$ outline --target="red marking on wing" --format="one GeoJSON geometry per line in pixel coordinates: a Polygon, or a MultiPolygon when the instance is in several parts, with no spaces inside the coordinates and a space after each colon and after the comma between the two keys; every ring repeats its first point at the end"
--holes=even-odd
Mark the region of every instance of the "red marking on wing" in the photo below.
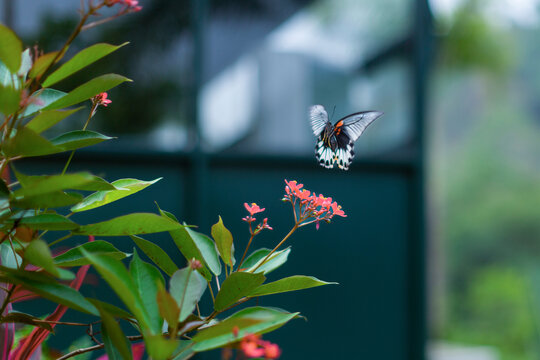
{"type": "Polygon", "coordinates": [[[339,135],[341,132],[343,124],[343,120],[341,120],[337,122],[334,126],[334,133],[337,135],[339,135]]]}

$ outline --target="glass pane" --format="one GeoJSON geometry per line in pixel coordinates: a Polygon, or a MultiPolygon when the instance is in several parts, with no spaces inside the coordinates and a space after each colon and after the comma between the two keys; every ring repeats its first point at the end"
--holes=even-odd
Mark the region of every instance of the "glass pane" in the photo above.
{"type": "MultiPolygon", "coordinates": [[[[250,153],[305,154],[313,152],[315,140],[308,122],[307,111],[310,105],[319,103],[325,106],[330,115],[335,105],[334,121],[350,113],[372,109],[386,112],[385,119],[368,131],[361,142],[361,151],[374,152],[396,146],[405,140],[409,129],[406,106],[407,72],[405,63],[393,63],[372,74],[358,74],[357,69],[379,50],[406,36],[409,25],[409,2],[392,0],[378,1],[334,1],[322,0],[289,12],[284,4],[289,3],[294,6],[294,1],[280,1],[273,7],[247,11],[234,11],[213,13],[210,19],[206,40],[205,82],[199,103],[202,137],[207,150],[217,151],[227,149],[232,152],[250,153]]],[[[232,7],[235,1],[224,2],[232,7]]]]}
{"type": "MultiPolygon", "coordinates": [[[[98,74],[113,72],[124,75],[134,80],[134,84],[124,84],[108,93],[113,104],[99,110],[89,128],[111,135],[123,134],[119,140],[105,145],[125,149],[175,151],[192,149],[197,139],[195,121],[191,106],[194,93],[193,85],[196,68],[201,65],[203,82],[199,98],[199,128],[205,150],[218,151],[307,155],[312,153],[315,141],[307,120],[307,110],[312,104],[322,103],[331,115],[335,106],[334,121],[350,113],[371,109],[385,111],[385,116],[369,129],[360,141],[359,150],[367,154],[394,147],[406,140],[408,125],[405,119],[406,67],[405,63],[394,63],[375,73],[359,74],[358,68],[378,51],[407,36],[410,25],[410,1],[394,0],[373,1],[369,0],[316,1],[290,0],[249,2],[237,0],[208,2],[209,15],[205,21],[202,63],[194,67],[192,61],[194,45],[190,2],[156,0],[143,2],[144,10],[87,31],[70,48],[69,56],[94,43],[102,41],[119,44],[129,40],[130,44],[84,71],[58,84],[57,89],[68,91],[98,74]]],[[[45,52],[58,49],[77,23],[79,1],[65,3],[19,0],[13,3],[15,28],[28,44],[39,43],[45,52]]],[[[55,133],[81,128],[88,116],[81,112],[50,132],[55,133]]],[[[104,16],[115,13],[112,7],[102,12],[104,16]]]]}

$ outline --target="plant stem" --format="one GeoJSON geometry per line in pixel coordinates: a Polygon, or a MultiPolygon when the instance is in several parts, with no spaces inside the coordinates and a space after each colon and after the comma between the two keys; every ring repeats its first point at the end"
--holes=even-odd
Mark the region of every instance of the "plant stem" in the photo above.
{"type": "MultiPolygon", "coordinates": [[[[15,283],[14,285],[13,283],[12,285],[8,292],[0,309],[0,320],[3,316],[3,314],[9,303],[11,302],[11,298],[13,294],[16,287],[15,283]]],[[[25,260],[23,258],[23,260],[19,268],[19,269],[23,269],[25,268],[26,264],[25,260]]]]}
{"type": "Polygon", "coordinates": [[[16,286],[17,285],[13,284],[12,285],[8,292],[0,310],[0,319],[4,318],[3,317],[3,314],[4,312],[11,300],[11,296],[13,295],[14,290],[16,286]]]}
{"type": "Polygon", "coordinates": [[[252,233],[247,245],[240,262],[237,268],[239,271],[242,265],[248,250],[255,235],[252,233]]]}
{"type": "Polygon", "coordinates": [[[268,260],[271,255],[285,242],[297,229],[299,227],[298,223],[295,223],[295,224],[288,234],[284,237],[278,245],[264,258],[262,262],[261,262],[249,273],[253,273],[268,260]]]}
{"type": "Polygon", "coordinates": [[[34,319],[35,322],[39,322],[44,323],[59,325],[81,326],[82,326],[86,327],[90,325],[85,323],[68,322],[54,321],[48,320],[34,319]]]}
{"type": "MultiPolygon", "coordinates": [[[[87,126],[88,126],[89,122],[93,116],[98,105],[98,103],[96,102],[94,103],[93,103],[88,117],[84,126],[83,127],[82,131],[86,130],[87,126]]],[[[70,163],[74,155],[75,151],[76,150],[73,150],[70,155],[61,174],[62,175],[64,175],[65,174],[70,163]]]]}
{"type": "Polygon", "coordinates": [[[56,244],[73,236],[73,235],[74,234],[70,233],[65,236],[58,239],[52,242],[48,245],[50,247],[56,244]]]}
{"type": "MultiPolygon", "coordinates": [[[[105,344],[99,344],[93,346],[76,350],[69,353],[56,359],[57,360],[64,360],[75,356],[81,354],[92,351],[97,350],[104,348],[105,344]]],[[[126,336],[126,338],[130,341],[135,341],[143,339],[143,335],[137,335],[135,336],[126,336]]]]}
{"type": "Polygon", "coordinates": [[[215,295],[214,297],[213,291],[209,280],[208,285],[208,286],[213,302],[214,304],[215,302],[215,295]]]}

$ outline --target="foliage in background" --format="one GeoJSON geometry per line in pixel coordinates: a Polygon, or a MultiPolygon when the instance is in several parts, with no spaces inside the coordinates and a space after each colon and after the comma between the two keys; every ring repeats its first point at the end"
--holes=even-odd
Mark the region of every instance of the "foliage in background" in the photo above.
{"type": "Polygon", "coordinates": [[[441,26],[442,41],[436,87],[437,97],[435,105],[444,122],[437,147],[445,147],[433,163],[440,173],[436,175],[442,201],[443,229],[446,244],[447,295],[446,320],[442,333],[443,339],[467,345],[492,346],[499,351],[502,360],[534,360],[540,353],[540,318],[537,310],[540,306],[538,267],[540,260],[539,190],[540,168],[536,155],[540,150],[540,138],[537,119],[538,99],[537,65],[531,59],[539,50],[537,43],[538,29],[500,28],[491,24],[481,13],[483,2],[469,1],[456,12],[452,24],[441,26]]]}

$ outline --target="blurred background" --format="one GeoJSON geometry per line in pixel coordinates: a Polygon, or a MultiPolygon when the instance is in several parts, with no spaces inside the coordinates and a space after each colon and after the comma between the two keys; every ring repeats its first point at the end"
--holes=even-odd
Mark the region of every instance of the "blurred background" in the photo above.
{"type": "MultiPolygon", "coordinates": [[[[540,186],[540,128],[540,40],[540,0],[139,0],[144,10],[83,33],[70,50],[70,55],[95,42],[131,43],[89,69],[59,84],[59,90],[68,90],[98,74],[116,72],[135,80],[108,92],[113,104],[99,110],[90,127],[119,139],[76,154],[73,169],[90,169],[108,179],[134,177],[145,180],[164,177],[158,184],[101,212],[78,217],[80,223],[97,221],[131,211],[152,211],[154,201],[207,234],[219,213],[234,235],[238,250],[247,242],[242,202],[255,202],[264,207],[275,232],[261,236],[259,246],[271,247],[290,227],[289,209],[280,204],[284,178],[298,180],[311,190],[334,197],[349,216],[316,229],[303,229],[291,244],[293,250],[287,264],[269,277],[275,279],[298,272],[341,284],[263,300],[263,304],[302,312],[310,322],[298,320],[267,336],[283,348],[283,359],[330,359],[530,360],[540,358],[540,186]],[[349,172],[319,168],[313,156],[314,140],[307,118],[307,108],[313,104],[323,104],[335,120],[355,111],[376,110],[385,112],[356,143],[357,156],[349,172]]],[[[28,47],[37,44],[47,52],[59,48],[78,21],[79,1],[0,0],[0,20],[13,28],[28,47]]],[[[28,172],[40,173],[62,168],[65,158],[52,157],[46,162],[27,162],[19,165],[28,172]]],[[[59,330],[49,343],[52,348],[65,349],[76,336],[59,330]]],[[[50,133],[79,129],[85,120],[81,113],[50,133]]],[[[157,234],[153,239],[182,261],[167,236],[157,234]]],[[[128,238],[119,241],[118,247],[130,252],[133,245],[128,238]]],[[[198,356],[202,359],[219,359],[217,352],[198,356]]],[[[88,284],[87,293],[98,292],[88,284]]]]}

